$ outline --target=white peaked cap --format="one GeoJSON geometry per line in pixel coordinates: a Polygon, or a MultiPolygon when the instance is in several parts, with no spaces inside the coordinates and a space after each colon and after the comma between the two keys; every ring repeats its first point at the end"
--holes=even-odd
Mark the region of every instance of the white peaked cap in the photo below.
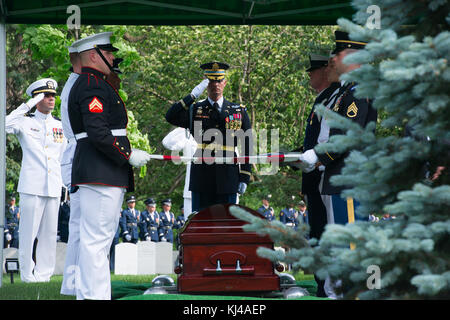
{"type": "Polygon", "coordinates": [[[45,79],[41,79],[34,82],[27,88],[26,92],[31,98],[34,94],[43,93],[54,93],[56,94],[57,83],[54,79],[48,78],[43,78],[45,79]]]}
{"type": "Polygon", "coordinates": [[[111,45],[110,38],[113,32],[104,32],[102,33],[95,34],[84,38],[77,41],[77,49],[79,53],[96,48],[97,47],[103,50],[111,51],[115,51],[119,50],[111,45]]]}

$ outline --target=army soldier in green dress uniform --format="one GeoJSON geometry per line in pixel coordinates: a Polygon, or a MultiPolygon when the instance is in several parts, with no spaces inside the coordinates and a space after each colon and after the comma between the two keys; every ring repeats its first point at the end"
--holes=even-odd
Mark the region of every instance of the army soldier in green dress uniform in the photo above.
{"type": "MultiPolygon", "coordinates": [[[[239,156],[249,156],[252,149],[251,123],[245,107],[228,101],[223,97],[223,91],[227,83],[225,73],[229,67],[226,63],[212,62],[200,66],[204,71],[205,79],[193,89],[191,93],[171,106],[166,115],[166,120],[173,125],[189,129],[198,145],[195,157],[235,157],[238,140],[241,140],[242,150],[239,156]],[[207,87],[208,98],[198,102],[194,102],[207,87]]],[[[189,188],[192,192],[192,211],[197,211],[215,204],[228,203],[237,203],[237,193],[242,194],[244,193],[250,180],[251,172],[251,164],[222,163],[202,161],[198,163],[192,163],[189,188]]]]}

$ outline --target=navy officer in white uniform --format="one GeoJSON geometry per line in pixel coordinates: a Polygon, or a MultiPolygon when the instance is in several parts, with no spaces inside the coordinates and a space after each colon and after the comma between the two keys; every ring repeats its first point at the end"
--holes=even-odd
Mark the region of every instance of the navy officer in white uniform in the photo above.
{"type": "Polygon", "coordinates": [[[23,103],[6,117],[5,124],[6,132],[17,136],[23,152],[18,188],[20,195],[22,212],[19,225],[20,235],[19,260],[21,280],[25,282],[48,282],[54,271],[56,258],[56,244],[58,215],[62,185],[61,170],[61,157],[67,143],[64,136],[61,122],[53,117],[51,113],[54,109],[57,84],[55,80],[48,78],[35,81],[27,88],[26,92],[31,98],[27,103],[23,103]],[[34,240],[38,238],[34,262],[32,258],[34,240]],[[36,111],[32,113],[28,112],[36,105],[36,111]]]}

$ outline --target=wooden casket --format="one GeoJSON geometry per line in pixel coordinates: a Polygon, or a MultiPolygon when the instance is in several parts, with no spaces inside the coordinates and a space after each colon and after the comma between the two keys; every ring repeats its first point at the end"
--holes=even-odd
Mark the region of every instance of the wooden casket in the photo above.
{"type": "MultiPolygon", "coordinates": [[[[269,236],[260,236],[255,233],[244,232],[242,226],[247,223],[230,214],[229,209],[232,204],[211,206],[190,217],[180,234],[179,260],[175,271],[178,275],[177,288],[179,293],[210,292],[247,292],[280,290],[280,281],[274,270],[274,265],[270,260],[257,256],[256,251],[258,247],[265,247],[273,249],[273,243],[269,236]]],[[[240,206],[256,216],[263,218],[257,211],[240,206]]]]}

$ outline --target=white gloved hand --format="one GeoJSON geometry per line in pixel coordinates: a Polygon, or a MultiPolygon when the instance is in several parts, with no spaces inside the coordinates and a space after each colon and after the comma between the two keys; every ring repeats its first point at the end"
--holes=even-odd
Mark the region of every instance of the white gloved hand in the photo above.
{"type": "Polygon", "coordinates": [[[130,234],[126,234],[125,237],[126,241],[131,241],[131,239],[132,239],[130,234]]]}
{"type": "Polygon", "coordinates": [[[247,186],[247,184],[243,182],[240,182],[238,188],[238,192],[241,196],[242,195],[245,193],[247,186]]]}
{"type": "Polygon", "coordinates": [[[318,162],[318,158],[313,148],[303,153],[299,156],[299,160],[301,161],[300,167],[303,172],[308,173],[314,170],[315,168],[316,163],[318,162]]]}
{"type": "Polygon", "coordinates": [[[30,110],[32,108],[38,103],[44,99],[45,95],[44,93],[41,93],[36,96],[28,100],[26,103],[30,110]]]}
{"type": "Polygon", "coordinates": [[[208,85],[209,83],[209,79],[205,79],[193,89],[191,93],[195,98],[196,99],[201,95],[208,85]]]}
{"type": "Polygon", "coordinates": [[[146,236],[145,240],[147,241],[151,241],[151,238],[148,236],[146,236]]]}
{"type": "Polygon", "coordinates": [[[8,242],[12,240],[12,237],[10,233],[6,233],[5,238],[6,238],[6,242],[7,240],[8,242]]]}
{"type": "Polygon", "coordinates": [[[136,149],[132,149],[132,152],[129,159],[129,163],[133,166],[138,168],[146,164],[150,159],[150,155],[146,152],[142,150],[136,149]]]}
{"type": "Polygon", "coordinates": [[[167,242],[167,239],[164,237],[163,237],[159,240],[162,242],[167,242]]]}

